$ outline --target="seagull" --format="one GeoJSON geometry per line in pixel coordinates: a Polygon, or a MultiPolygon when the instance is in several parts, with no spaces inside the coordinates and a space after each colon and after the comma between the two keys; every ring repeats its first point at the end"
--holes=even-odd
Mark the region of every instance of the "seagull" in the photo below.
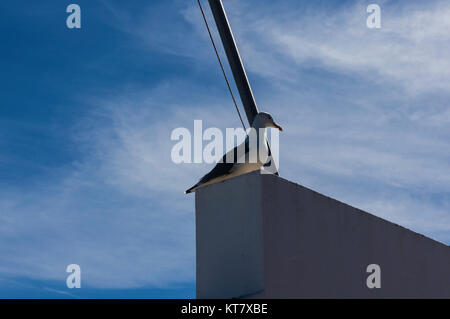
{"type": "MultiPolygon", "coordinates": [[[[205,186],[226,180],[231,178],[258,170],[267,163],[260,162],[259,153],[259,149],[255,150],[258,157],[256,163],[250,163],[249,158],[250,153],[249,140],[249,136],[247,135],[246,139],[240,146],[236,146],[235,148],[224,155],[221,161],[219,161],[215,167],[207,174],[201,178],[199,182],[185,192],[185,194],[193,193],[198,189],[205,186]],[[238,148],[245,149],[244,154],[238,160],[237,157],[239,155],[238,148]],[[227,162],[226,158],[232,158],[233,160],[227,162]],[[233,156],[228,154],[233,151],[233,156]]],[[[266,139],[266,128],[272,127],[283,131],[282,127],[277,124],[269,113],[263,112],[259,112],[255,117],[251,127],[256,130],[257,140],[257,147],[264,147],[265,149],[263,154],[268,154],[268,150],[267,143],[259,143],[260,135],[260,129],[264,129],[264,139],[266,139]]]]}

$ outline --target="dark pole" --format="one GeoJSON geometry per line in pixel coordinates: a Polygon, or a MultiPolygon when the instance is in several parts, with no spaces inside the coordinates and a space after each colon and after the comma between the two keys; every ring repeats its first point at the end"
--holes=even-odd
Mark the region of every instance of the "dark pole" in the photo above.
{"type": "MultiPolygon", "coordinates": [[[[254,117],[259,113],[248,78],[233,35],[226,13],[221,0],[208,0],[224,47],[240,96],[250,125],[252,125],[254,117]]],[[[273,161],[269,144],[267,143],[269,151],[270,162],[267,163],[271,166],[266,166],[268,170],[277,175],[279,175],[278,169],[273,161]]]]}
{"type": "Polygon", "coordinates": [[[258,108],[255,101],[252,90],[249,83],[233,34],[221,0],[209,0],[209,3],[225,50],[238,90],[250,125],[252,125],[254,118],[258,112],[258,108]]]}

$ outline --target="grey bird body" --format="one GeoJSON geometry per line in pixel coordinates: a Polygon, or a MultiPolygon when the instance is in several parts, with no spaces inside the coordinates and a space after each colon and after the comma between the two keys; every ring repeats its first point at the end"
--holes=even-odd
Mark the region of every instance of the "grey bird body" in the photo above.
{"type": "Polygon", "coordinates": [[[268,151],[266,140],[266,133],[265,131],[267,127],[273,127],[282,130],[280,126],[274,122],[272,117],[269,113],[260,112],[256,116],[252,126],[258,132],[257,137],[256,150],[251,150],[251,148],[255,146],[249,144],[249,136],[247,136],[245,140],[241,145],[236,147],[225,154],[222,159],[210,172],[200,179],[198,183],[185,192],[187,194],[194,192],[199,188],[254,171],[259,170],[266,163],[261,161],[261,155],[267,155],[268,151]],[[261,144],[259,140],[263,136],[264,140],[261,144]],[[259,134],[260,129],[264,130],[263,134],[259,134]],[[252,154],[256,154],[256,158],[252,158],[252,154]],[[262,146],[264,149],[260,150],[262,146]],[[250,151],[256,151],[253,153],[250,151]]]}

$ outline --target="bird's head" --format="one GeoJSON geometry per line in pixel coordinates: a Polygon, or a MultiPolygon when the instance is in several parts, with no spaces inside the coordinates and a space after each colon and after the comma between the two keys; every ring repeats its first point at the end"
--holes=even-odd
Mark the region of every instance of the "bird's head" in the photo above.
{"type": "Polygon", "coordinates": [[[282,127],[275,122],[273,118],[269,113],[263,112],[259,112],[255,117],[252,127],[255,128],[264,128],[271,127],[279,129],[281,131],[283,131],[282,127]]]}

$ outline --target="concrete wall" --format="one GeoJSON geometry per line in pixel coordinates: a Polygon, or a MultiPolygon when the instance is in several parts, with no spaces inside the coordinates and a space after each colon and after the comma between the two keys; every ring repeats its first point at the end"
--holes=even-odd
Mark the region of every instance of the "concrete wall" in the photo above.
{"type": "Polygon", "coordinates": [[[261,194],[261,183],[255,183],[255,180],[246,178],[238,178],[200,189],[196,193],[196,210],[197,288],[197,298],[229,298],[238,297],[259,292],[264,288],[263,247],[263,220],[261,194]]]}
{"type": "Polygon", "coordinates": [[[239,297],[258,298],[450,298],[450,247],[308,189],[272,175],[262,175],[257,172],[206,187],[196,192],[197,275],[197,298],[235,298],[239,297]],[[368,264],[378,264],[381,268],[381,288],[369,289],[365,282],[369,275],[366,271],[368,264]]]}

